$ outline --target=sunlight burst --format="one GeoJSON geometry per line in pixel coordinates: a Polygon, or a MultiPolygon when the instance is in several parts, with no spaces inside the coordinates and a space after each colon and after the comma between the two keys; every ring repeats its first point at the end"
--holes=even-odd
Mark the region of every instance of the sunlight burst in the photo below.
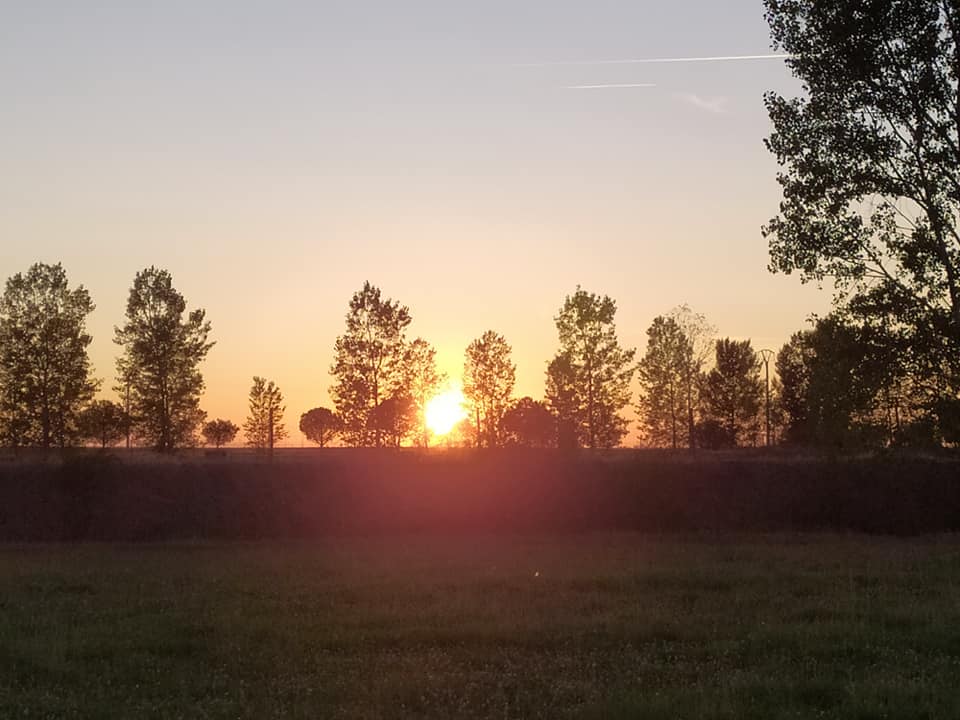
{"type": "Polygon", "coordinates": [[[431,432],[438,436],[442,436],[451,432],[462,419],[466,418],[467,414],[464,405],[465,400],[460,387],[454,387],[435,396],[427,403],[424,411],[426,425],[431,432]]]}

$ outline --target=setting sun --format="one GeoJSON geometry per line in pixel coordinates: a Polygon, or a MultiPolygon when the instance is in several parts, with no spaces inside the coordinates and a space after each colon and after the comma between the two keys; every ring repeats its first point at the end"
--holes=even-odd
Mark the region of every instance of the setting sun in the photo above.
{"type": "Polygon", "coordinates": [[[436,435],[441,436],[450,433],[458,423],[467,416],[464,406],[464,397],[460,387],[454,387],[439,394],[431,399],[425,407],[425,421],[429,430],[436,435]]]}

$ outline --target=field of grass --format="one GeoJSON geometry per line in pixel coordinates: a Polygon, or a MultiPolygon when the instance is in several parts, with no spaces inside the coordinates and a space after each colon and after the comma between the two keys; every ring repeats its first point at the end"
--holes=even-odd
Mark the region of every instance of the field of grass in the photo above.
{"type": "Polygon", "coordinates": [[[887,539],[858,536],[799,535],[680,538],[610,535],[340,538],[310,543],[0,546],[0,718],[711,718],[960,718],[960,539],[887,539]]]}

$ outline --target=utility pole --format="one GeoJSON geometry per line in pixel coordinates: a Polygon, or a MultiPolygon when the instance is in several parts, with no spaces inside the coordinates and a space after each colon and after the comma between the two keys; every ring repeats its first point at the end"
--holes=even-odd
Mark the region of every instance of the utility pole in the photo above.
{"type": "Polygon", "coordinates": [[[766,385],[765,398],[765,414],[766,446],[771,447],[771,422],[770,399],[770,380],[769,365],[770,361],[775,355],[774,351],[767,349],[762,349],[758,353],[765,368],[765,381],[766,385]]]}

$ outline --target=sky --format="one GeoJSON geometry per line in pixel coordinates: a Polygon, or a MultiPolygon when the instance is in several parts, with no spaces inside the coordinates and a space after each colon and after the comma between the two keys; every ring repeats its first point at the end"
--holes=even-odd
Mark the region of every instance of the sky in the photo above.
{"type": "Polygon", "coordinates": [[[435,344],[442,369],[459,379],[466,345],[491,328],[513,344],[518,394],[542,398],[545,366],[558,347],[553,316],[577,286],[616,298],[621,341],[643,353],[646,329],[655,316],[686,302],[726,335],[775,349],[829,306],[829,294],[794,277],[770,274],[761,226],[776,214],[780,195],[775,161],[762,144],[771,129],[761,98],[768,89],[795,96],[800,88],[780,59],[626,64],[607,61],[771,54],[761,1],[519,0],[181,1],[0,1],[0,274],[4,279],[38,261],[63,263],[72,281],[89,289],[97,306],[89,321],[94,370],[109,397],[118,347],[112,342],[135,273],[151,264],[168,269],[191,308],[205,308],[216,344],[202,368],[208,385],[202,406],[210,416],[243,421],[252,375],[275,379],[286,397],[291,444],[301,444],[296,421],[308,408],[330,404],[328,371],[351,294],[367,280],[411,308],[411,333],[435,344]]]}

